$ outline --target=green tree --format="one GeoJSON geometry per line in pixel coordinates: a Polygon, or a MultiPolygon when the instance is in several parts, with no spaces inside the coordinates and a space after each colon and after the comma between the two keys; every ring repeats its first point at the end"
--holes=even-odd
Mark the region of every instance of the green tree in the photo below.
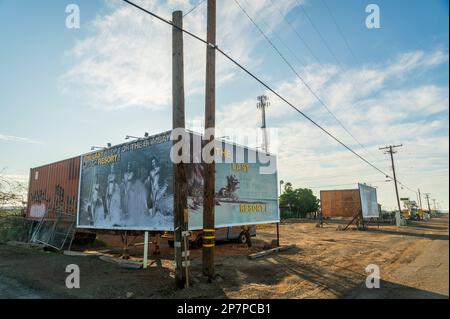
{"type": "Polygon", "coordinates": [[[280,206],[286,211],[288,209],[290,217],[295,216],[299,218],[301,217],[305,217],[307,213],[313,212],[317,212],[319,210],[320,204],[319,200],[313,193],[311,189],[305,188],[294,188],[291,182],[287,182],[284,187],[283,193],[280,196],[280,206]]]}

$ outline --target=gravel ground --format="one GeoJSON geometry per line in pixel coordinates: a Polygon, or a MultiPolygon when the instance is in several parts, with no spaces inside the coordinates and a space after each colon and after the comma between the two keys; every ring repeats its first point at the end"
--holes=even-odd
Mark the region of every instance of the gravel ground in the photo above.
{"type": "MultiPolygon", "coordinates": [[[[449,298],[449,271],[448,218],[436,218],[428,222],[415,222],[399,229],[394,226],[370,226],[368,231],[337,231],[337,223],[325,224],[323,228],[317,228],[312,221],[291,221],[280,225],[281,245],[296,244],[295,248],[279,253],[253,260],[247,258],[247,254],[263,250],[275,237],[275,226],[265,226],[260,228],[251,248],[235,243],[218,244],[216,248],[216,267],[217,279],[211,284],[201,274],[201,250],[191,250],[192,274],[192,288],[180,290],[174,288],[172,250],[163,242],[160,256],[150,255],[151,266],[146,270],[133,270],[120,268],[115,264],[105,262],[96,257],[78,257],[7,245],[0,245],[0,298],[449,298]],[[66,274],[65,269],[68,264],[76,264],[80,267],[81,289],[68,289],[65,285],[66,274]],[[366,289],[365,282],[367,275],[365,268],[370,264],[375,264],[380,268],[381,289],[366,289]]],[[[134,261],[142,258],[142,246],[138,246],[130,251],[134,261]]],[[[99,241],[90,250],[107,248],[99,241]]],[[[110,246],[112,241],[103,238],[110,246]]]]}

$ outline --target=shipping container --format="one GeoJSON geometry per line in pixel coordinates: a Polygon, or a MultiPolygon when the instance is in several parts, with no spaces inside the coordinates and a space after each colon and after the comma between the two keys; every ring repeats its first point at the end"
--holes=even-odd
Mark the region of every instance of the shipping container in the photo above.
{"type": "Polygon", "coordinates": [[[62,213],[66,215],[73,215],[74,220],[77,212],[78,191],[80,168],[80,156],[75,157],[49,164],[30,169],[27,210],[27,217],[32,218],[42,218],[47,211],[48,213],[47,218],[53,219],[62,213]]]}
{"type": "Polygon", "coordinates": [[[352,217],[361,210],[361,206],[360,193],[359,189],[350,189],[346,190],[324,190],[320,191],[321,208],[323,217],[352,217]]]}

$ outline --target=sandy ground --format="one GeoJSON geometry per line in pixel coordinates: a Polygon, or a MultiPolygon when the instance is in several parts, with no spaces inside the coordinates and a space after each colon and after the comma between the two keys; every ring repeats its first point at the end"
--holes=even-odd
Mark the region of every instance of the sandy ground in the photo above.
{"type": "MultiPolygon", "coordinates": [[[[173,252],[163,241],[161,256],[150,255],[151,265],[147,270],[132,270],[120,268],[115,264],[105,262],[96,257],[77,257],[7,245],[0,245],[0,298],[449,298],[449,261],[448,218],[436,218],[428,222],[413,222],[401,229],[391,225],[371,226],[365,231],[350,230],[337,232],[338,223],[325,224],[323,228],[316,228],[314,222],[302,221],[291,221],[280,225],[281,245],[296,244],[295,248],[279,253],[253,260],[247,258],[247,254],[263,250],[275,237],[275,227],[267,225],[258,229],[251,248],[235,243],[221,243],[216,248],[216,267],[217,279],[211,284],[201,274],[201,249],[191,250],[192,269],[191,273],[193,280],[191,289],[174,289],[173,252]],[[67,289],[65,285],[66,276],[65,269],[67,264],[76,264],[80,267],[81,289],[67,289]],[[368,289],[365,284],[367,276],[365,269],[370,263],[379,266],[381,282],[379,289],[368,289]]],[[[138,246],[131,251],[133,260],[140,260],[142,256],[142,246],[138,246]]],[[[99,240],[90,250],[103,248],[99,240]]],[[[111,244],[110,237],[102,239],[111,244]]],[[[136,244],[143,239],[136,237],[136,244]]]]}

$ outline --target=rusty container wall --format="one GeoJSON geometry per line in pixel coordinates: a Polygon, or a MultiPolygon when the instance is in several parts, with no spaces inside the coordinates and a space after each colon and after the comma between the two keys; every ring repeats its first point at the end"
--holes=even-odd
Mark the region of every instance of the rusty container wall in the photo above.
{"type": "Polygon", "coordinates": [[[359,189],[353,189],[349,190],[332,190],[320,191],[320,196],[322,213],[324,217],[352,217],[361,210],[361,206],[359,189]]]}
{"type": "Polygon", "coordinates": [[[80,156],[68,159],[31,169],[30,173],[28,194],[27,217],[34,218],[40,218],[48,209],[48,218],[54,218],[61,213],[73,215],[75,217],[77,209],[79,176],[80,170],[80,156]]]}

